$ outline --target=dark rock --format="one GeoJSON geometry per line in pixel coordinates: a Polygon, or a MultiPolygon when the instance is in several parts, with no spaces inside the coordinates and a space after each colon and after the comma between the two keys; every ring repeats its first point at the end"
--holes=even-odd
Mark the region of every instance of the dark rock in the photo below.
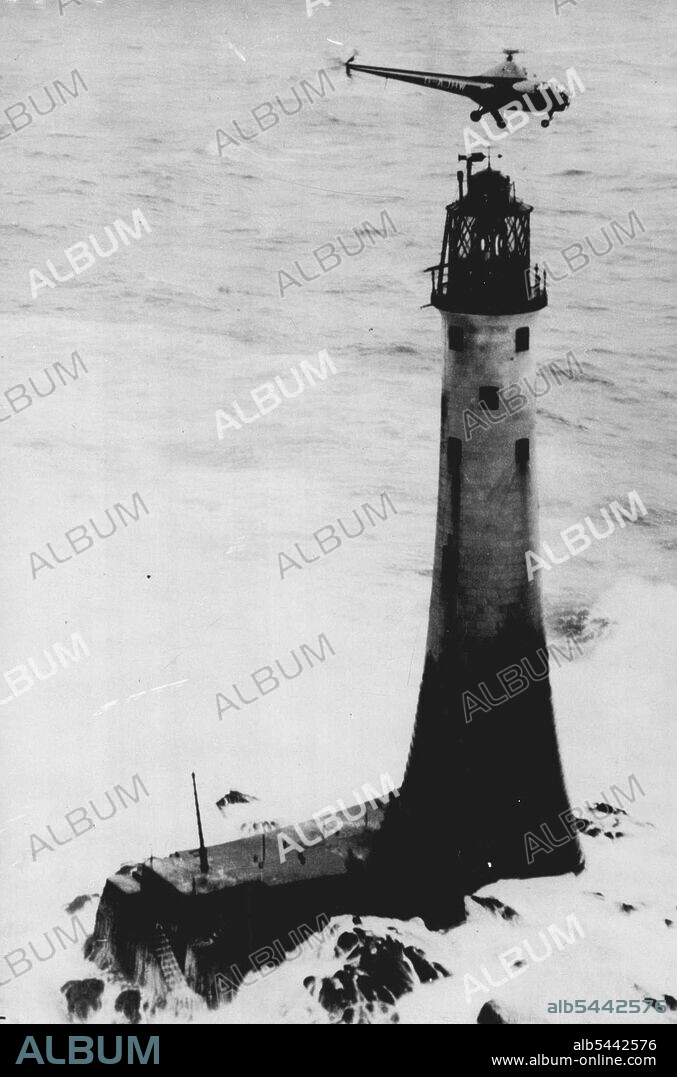
{"type": "MultiPolygon", "coordinates": [[[[100,944],[94,935],[89,935],[85,941],[83,948],[83,954],[86,960],[92,961],[96,962],[100,948],[100,944]]],[[[99,967],[103,967],[101,964],[99,967]]]]}
{"type": "Polygon", "coordinates": [[[137,863],[133,863],[129,864],[122,864],[118,870],[117,874],[123,875],[127,875],[131,874],[140,869],[142,865],[137,863]]]}
{"type": "Polygon", "coordinates": [[[620,906],[621,911],[628,914],[632,911],[636,911],[636,907],[630,904],[625,903],[621,903],[620,906]]]}
{"type": "Polygon", "coordinates": [[[371,1004],[379,1002],[386,996],[393,997],[387,989],[380,985],[371,977],[367,976],[363,976],[359,981],[359,990],[363,998],[369,1004],[367,1008],[371,1010],[373,1008],[371,1004]]]}
{"type": "Polygon", "coordinates": [[[335,943],[335,956],[345,963],[333,976],[320,979],[317,992],[317,981],[310,977],[305,985],[338,1023],[369,1023],[373,1020],[387,1019],[397,999],[414,987],[417,982],[428,983],[450,973],[440,965],[428,961],[422,951],[413,946],[407,946],[395,935],[375,936],[358,926],[342,933],[335,943]]]}
{"type": "Polygon", "coordinates": [[[358,938],[356,934],[351,932],[343,932],[338,938],[335,945],[335,956],[340,956],[342,952],[346,953],[354,949],[358,942],[358,938]]]}
{"type": "Polygon", "coordinates": [[[331,1013],[333,1013],[340,1009],[343,1010],[343,983],[339,980],[337,976],[330,978],[327,977],[323,978],[318,998],[321,1005],[331,1013]]]}
{"type": "Polygon", "coordinates": [[[352,967],[348,967],[337,972],[335,978],[342,986],[342,991],[344,999],[350,1003],[355,1003],[359,1001],[360,993],[364,997],[368,997],[370,993],[369,988],[368,979],[365,977],[360,978],[357,970],[352,967]],[[360,982],[360,987],[358,991],[358,978],[360,982]]]}
{"type": "Polygon", "coordinates": [[[482,907],[492,912],[497,913],[505,920],[511,920],[515,918],[519,918],[516,910],[491,897],[485,898],[481,898],[471,894],[471,899],[482,907]]]}
{"type": "Polygon", "coordinates": [[[216,802],[217,808],[223,813],[228,806],[235,804],[243,804],[258,800],[259,798],[241,792],[236,790],[230,790],[216,802]]]}
{"type": "Polygon", "coordinates": [[[554,615],[555,636],[571,636],[584,643],[603,638],[612,622],[605,618],[590,616],[590,611],[585,609],[566,609],[554,615]]]}
{"type": "Polygon", "coordinates": [[[115,1011],[122,1014],[130,1024],[135,1024],[140,1022],[140,1006],[141,998],[140,991],[135,988],[129,988],[122,991],[116,1000],[115,1005],[115,1011]]]}
{"type": "Polygon", "coordinates": [[[99,896],[97,893],[93,895],[82,895],[78,896],[65,906],[65,910],[68,914],[72,914],[76,913],[88,902],[99,896]]]}
{"type": "MultiPolygon", "coordinates": [[[[405,948],[404,952],[411,962],[417,975],[422,983],[429,983],[439,978],[439,975],[434,965],[427,961],[423,954],[414,947],[409,946],[405,948]]],[[[445,975],[450,975],[445,969],[445,975]]]]}
{"type": "Polygon", "coordinates": [[[478,1015],[477,1020],[477,1024],[505,1024],[510,1023],[502,1017],[498,1007],[492,1000],[483,1005],[478,1015]]]}
{"type": "Polygon", "coordinates": [[[490,1000],[482,1006],[478,1014],[477,1021],[478,1024],[523,1024],[523,1016],[521,1012],[509,1004],[490,1000]]]}
{"type": "Polygon", "coordinates": [[[62,986],[61,990],[65,995],[68,1007],[68,1013],[70,1018],[76,1017],[82,1020],[86,1019],[90,1011],[95,1011],[101,1009],[101,998],[104,988],[104,983],[101,979],[92,978],[88,979],[69,981],[62,986]]]}
{"type": "Polygon", "coordinates": [[[668,1007],[672,1011],[677,1010],[677,999],[669,994],[664,995],[664,999],[668,1007]]]}
{"type": "Polygon", "coordinates": [[[618,807],[614,807],[606,802],[598,802],[593,805],[587,804],[588,811],[596,818],[594,823],[590,818],[584,817],[577,821],[577,829],[591,837],[596,837],[602,834],[610,840],[624,836],[624,832],[617,829],[621,822],[621,816],[627,816],[627,811],[618,807]],[[606,817],[599,826],[600,818],[606,817]]]}

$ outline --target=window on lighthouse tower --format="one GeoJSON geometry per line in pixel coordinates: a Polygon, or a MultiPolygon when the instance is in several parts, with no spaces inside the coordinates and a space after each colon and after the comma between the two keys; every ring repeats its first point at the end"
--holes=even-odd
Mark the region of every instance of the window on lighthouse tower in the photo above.
{"type": "Polygon", "coordinates": [[[527,438],[516,439],[515,446],[515,457],[517,465],[525,466],[529,461],[530,456],[529,447],[529,439],[527,438]]]}
{"type": "Polygon", "coordinates": [[[479,390],[479,405],[485,407],[489,410],[494,411],[498,410],[500,404],[497,386],[481,386],[479,390]]]}
{"type": "Polygon", "coordinates": [[[515,350],[518,352],[529,350],[529,327],[519,327],[515,333],[515,350]]]}
{"type": "Polygon", "coordinates": [[[462,327],[453,325],[450,324],[448,332],[448,340],[449,348],[454,351],[464,351],[464,331],[462,327]]]}

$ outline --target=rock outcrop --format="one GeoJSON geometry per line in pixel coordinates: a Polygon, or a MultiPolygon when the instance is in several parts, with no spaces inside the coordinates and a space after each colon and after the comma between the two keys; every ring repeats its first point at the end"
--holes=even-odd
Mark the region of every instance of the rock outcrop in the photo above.
{"type": "Polygon", "coordinates": [[[101,1008],[101,998],[104,988],[104,981],[97,978],[90,978],[82,980],[75,980],[69,981],[62,986],[61,990],[66,999],[68,1010],[69,1019],[77,1018],[82,1021],[86,1020],[90,1012],[96,1011],[101,1008]]]}
{"type": "Polygon", "coordinates": [[[360,917],[353,917],[353,929],[342,932],[335,942],[334,954],[343,964],[331,977],[307,977],[303,984],[310,993],[329,1013],[336,1023],[353,1024],[368,1024],[377,1021],[397,1020],[395,1006],[396,1000],[420,983],[427,983],[450,974],[443,966],[428,960],[420,949],[406,944],[395,927],[388,927],[386,935],[378,935],[362,927],[360,917]]]}

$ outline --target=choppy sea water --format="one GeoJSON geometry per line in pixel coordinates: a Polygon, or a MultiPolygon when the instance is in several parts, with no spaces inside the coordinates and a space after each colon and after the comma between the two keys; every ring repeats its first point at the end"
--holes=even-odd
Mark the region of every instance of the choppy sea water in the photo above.
{"type": "MultiPolygon", "coordinates": [[[[250,818],[302,818],[386,772],[399,782],[406,758],[422,664],[434,536],[440,367],[439,314],[428,308],[426,267],[436,260],[469,110],[447,94],[344,75],[338,63],[358,47],[362,62],[475,74],[496,64],[503,46],[521,46],[528,70],[560,78],[573,66],[586,89],[546,132],[534,122],[495,146],[522,199],[533,205],[532,250],[563,274],[561,248],[590,236],[603,249],[600,228],[635,211],[646,231],[553,287],[539,326],[543,363],[576,350],[586,374],[543,398],[538,429],[542,538],[546,539],[636,489],[648,515],[544,576],[546,615],[553,639],[570,623],[596,626],[582,658],[553,677],[559,736],[572,800],[576,805],[636,773],[647,795],[631,811],[663,831],[671,807],[669,718],[674,687],[674,467],[671,274],[674,102],[668,1],[620,12],[612,0],[586,0],[556,16],[549,2],[391,4],[338,0],[307,17],[304,3],[107,2],[72,5],[2,3],[0,107],[24,100],[77,68],[89,89],[14,134],[1,126],[3,392],[78,351],[89,372],[2,423],[4,480],[2,670],[10,670],[79,631],[91,654],[2,706],[3,954],[68,921],[63,907],[77,894],[95,892],[120,863],[195,845],[190,769],[198,773],[207,843],[222,841],[250,818]],[[338,373],[256,422],[217,438],[213,413],[238,401],[251,413],[250,390],[326,348],[338,373]],[[302,571],[279,578],[277,554],[365,502],[375,503],[387,489],[398,515],[302,571]],[[336,656],[219,723],[214,695],[324,632],[336,656]],[[152,231],[69,282],[31,296],[29,269],[65,266],[63,250],[141,208],[152,231]],[[279,293],[277,272],[386,209],[398,231],[307,286],[279,293]],[[150,513],[56,569],[31,577],[29,552],[64,548],[64,532],[130,499],[137,490],[150,513]],[[139,773],[150,795],[66,845],[31,857],[30,834],[63,833],[65,814],[139,773]],[[217,154],[215,129],[253,131],[251,110],[278,95],[293,109],[292,87],[326,69],[335,88],[244,146],[217,154]],[[224,819],[214,802],[233,787],[261,798],[255,810],[224,819]]],[[[638,835],[604,854],[599,872],[643,911],[647,926],[618,911],[617,934],[574,949],[585,969],[618,969],[618,949],[654,955],[641,983],[667,992],[659,970],[661,912],[670,892],[655,864],[671,864],[660,836],[653,852],[638,835]],[[627,880],[618,882],[618,849],[626,849],[627,880]],[[649,864],[656,880],[653,899],[641,880],[649,864]]],[[[66,1020],[59,985],[88,966],[66,951],[0,989],[9,1021],[66,1020]]],[[[299,961],[252,988],[218,1018],[318,1019],[304,993],[299,961]]],[[[475,1020],[459,985],[481,953],[469,946],[454,977],[406,996],[400,1019],[475,1020]]],[[[533,924],[559,922],[560,884],[505,883],[489,889],[533,924]]],[[[420,929],[431,953],[453,943],[420,929]]],[[[606,890],[583,876],[577,891],[606,890]]]]}

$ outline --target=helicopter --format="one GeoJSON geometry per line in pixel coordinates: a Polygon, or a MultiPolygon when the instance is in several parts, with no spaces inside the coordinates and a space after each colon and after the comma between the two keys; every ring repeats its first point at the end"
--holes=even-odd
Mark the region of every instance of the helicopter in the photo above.
{"type": "Polygon", "coordinates": [[[499,110],[509,104],[517,106],[520,111],[546,112],[545,118],[541,120],[541,127],[548,127],[554,113],[566,110],[570,104],[570,99],[562,84],[553,79],[546,81],[538,80],[512,59],[521,50],[513,49],[503,49],[507,59],[482,75],[474,76],[464,76],[394,68],[369,66],[354,63],[356,52],[345,63],[348,78],[357,71],[437,89],[467,97],[477,103],[480,107],[471,111],[470,120],[477,123],[484,115],[490,114],[500,129],[505,128],[506,124],[499,110]]]}

